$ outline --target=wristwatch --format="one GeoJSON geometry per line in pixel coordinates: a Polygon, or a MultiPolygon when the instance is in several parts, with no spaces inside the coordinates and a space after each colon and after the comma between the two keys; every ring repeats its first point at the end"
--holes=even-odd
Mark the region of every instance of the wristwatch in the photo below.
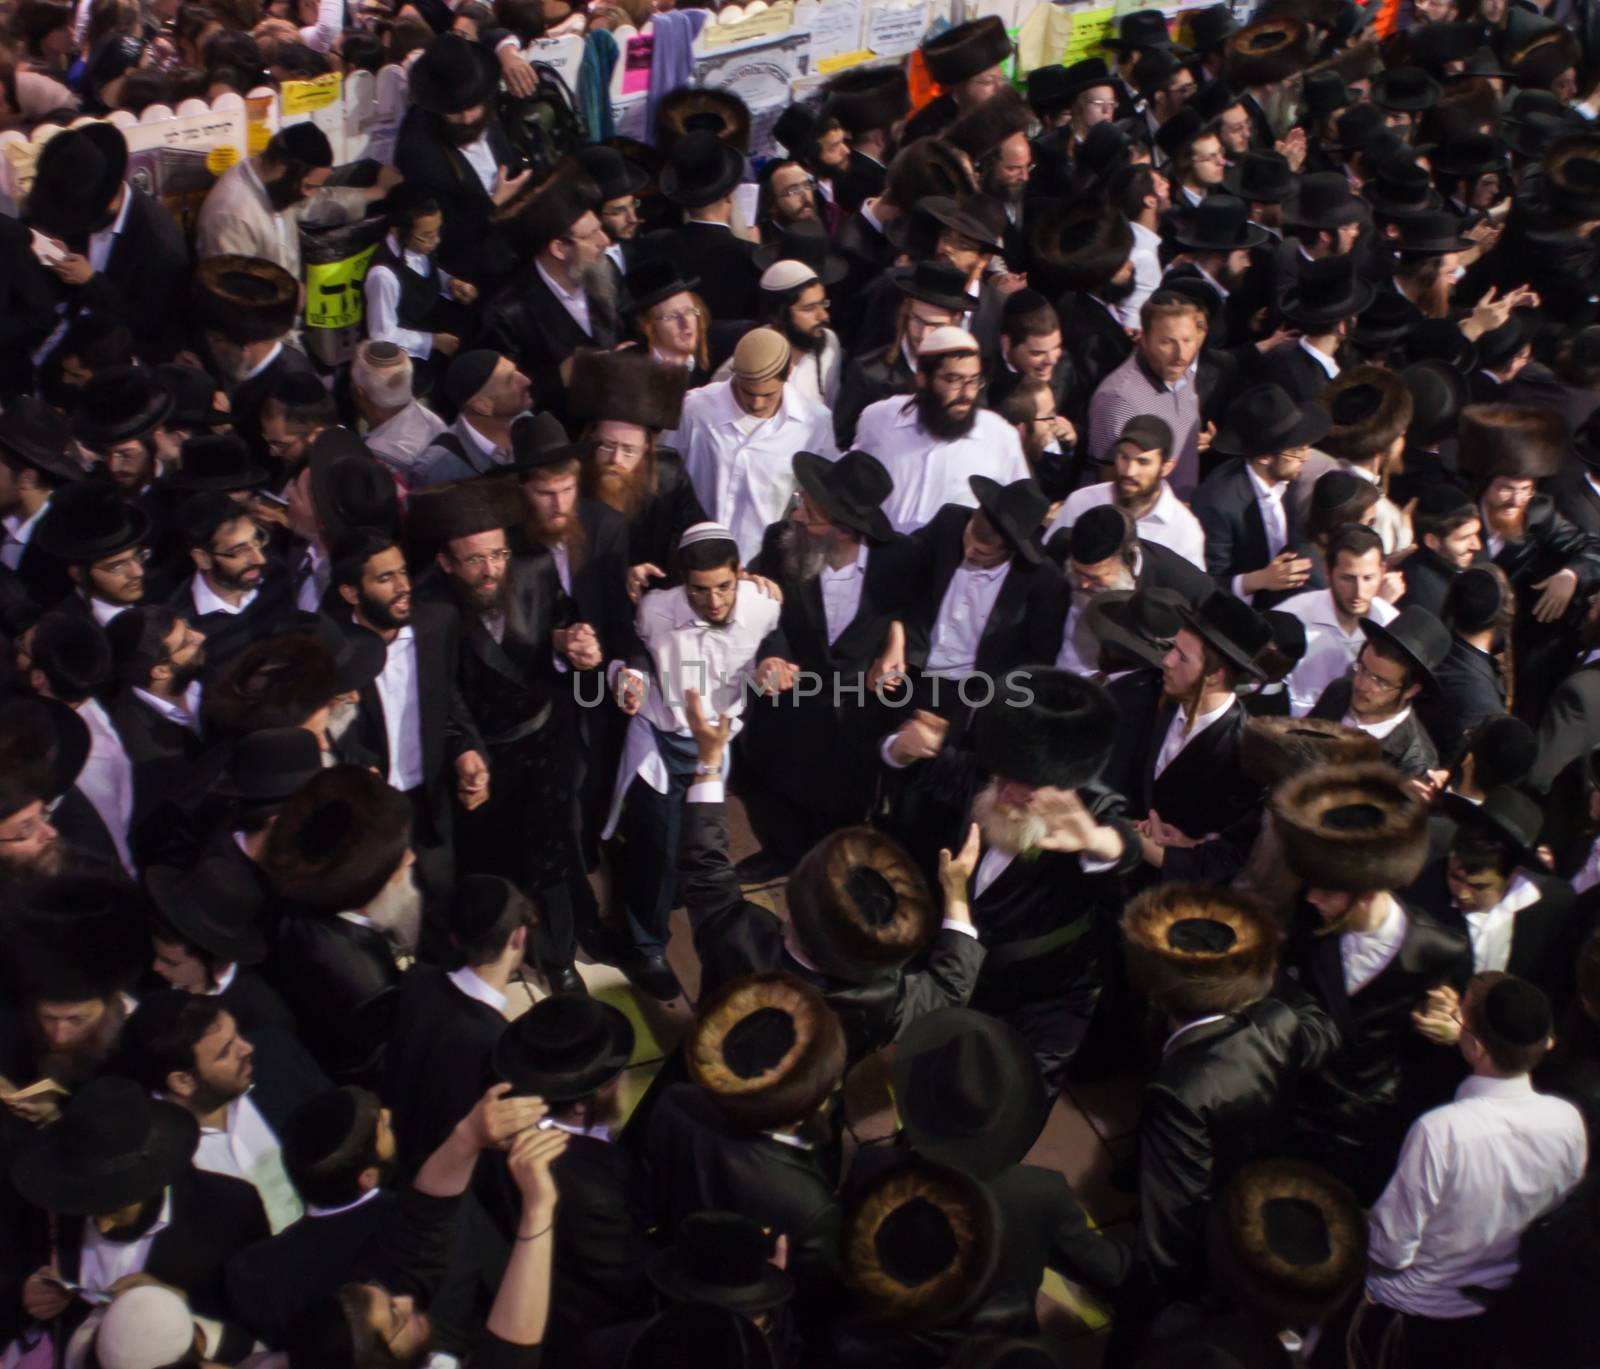
{"type": "Polygon", "coordinates": [[[695,777],[704,778],[721,776],[721,763],[711,764],[698,760],[695,767],[695,777]]]}

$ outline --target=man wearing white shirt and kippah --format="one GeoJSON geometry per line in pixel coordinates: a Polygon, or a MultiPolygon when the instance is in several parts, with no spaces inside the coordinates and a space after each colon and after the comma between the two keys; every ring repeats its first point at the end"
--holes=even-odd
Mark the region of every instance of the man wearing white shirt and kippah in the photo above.
{"type": "Polygon", "coordinates": [[[981,475],[1003,486],[1031,477],[1017,433],[999,414],[981,407],[984,380],[979,345],[973,334],[956,327],[939,327],[928,333],[917,350],[916,389],[909,399],[896,395],[866,407],[857,425],[855,446],[873,454],[889,471],[895,487],[882,507],[896,532],[912,532],[929,522],[942,507],[953,503],[975,508],[976,500],[967,481],[981,475]]]}

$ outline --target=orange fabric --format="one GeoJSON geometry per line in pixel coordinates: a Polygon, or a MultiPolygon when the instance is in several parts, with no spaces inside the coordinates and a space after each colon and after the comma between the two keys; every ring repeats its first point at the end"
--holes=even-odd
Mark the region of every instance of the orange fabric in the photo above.
{"type": "Polygon", "coordinates": [[[918,111],[943,92],[943,88],[933,79],[928,71],[923,54],[919,48],[912,52],[907,71],[910,96],[913,113],[918,111]]]}
{"type": "Polygon", "coordinates": [[[1401,0],[1371,0],[1372,3],[1378,6],[1379,12],[1373,26],[1376,34],[1379,38],[1388,38],[1396,29],[1400,13],[1401,0]]]}

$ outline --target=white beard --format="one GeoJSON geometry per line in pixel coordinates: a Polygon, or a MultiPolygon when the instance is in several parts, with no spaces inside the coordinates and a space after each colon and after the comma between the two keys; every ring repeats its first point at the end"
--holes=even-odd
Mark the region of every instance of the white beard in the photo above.
{"type": "Polygon", "coordinates": [[[344,700],[333,705],[330,710],[327,726],[327,730],[330,741],[339,741],[353,724],[358,716],[359,705],[357,701],[344,700]]]}
{"type": "Polygon", "coordinates": [[[997,781],[991,780],[974,799],[973,814],[985,842],[1005,852],[1026,857],[1038,853],[1050,828],[1044,818],[999,802],[997,781]]]}
{"type": "Polygon", "coordinates": [[[412,871],[408,870],[404,878],[389,882],[375,899],[362,911],[384,934],[397,951],[408,954],[414,951],[419,940],[422,911],[422,897],[412,871]]]}

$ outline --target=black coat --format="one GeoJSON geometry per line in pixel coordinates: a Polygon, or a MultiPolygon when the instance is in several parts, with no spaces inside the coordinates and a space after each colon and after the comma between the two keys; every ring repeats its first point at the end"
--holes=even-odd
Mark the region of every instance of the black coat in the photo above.
{"type": "Polygon", "coordinates": [[[670,448],[656,447],[656,490],[627,520],[627,565],[652,564],[664,572],[666,578],[652,581],[650,587],[657,588],[672,583],[672,568],[679,539],[688,527],[705,520],[706,516],[686,474],[679,454],[670,448]]]}
{"type": "Polygon", "coordinates": [[[685,273],[685,278],[697,277],[700,282],[697,291],[715,319],[727,321],[756,318],[759,312],[759,271],[753,262],[757,244],[737,235],[726,225],[701,222],[686,222],[674,231],[670,251],[685,273]]]}
{"type": "Polygon", "coordinates": [[[1307,1003],[1298,1011],[1274,996],[1216,1021],[1192,1027],[1166,1045],[1159,1065],[1142,1092],[1139,1131],[1141,1215],[1140,1252],[1146,1274],[1157,1289],[1169,1297],[1205,1287],[1202,1235],[1208,1207],[1234,1172],[1249,1161],[1283,1154],[1290,1135],[1297,1093],[1305,1076],[1323,1066],[1337,1042],[1337,1033],[1322,1011],[1307,1003]]]}
{"type": "Polygon", "coordinates": [[[137,832],[156,804],[170,794],[184,791],[195,782],[196,768],[206,749],[197,732],[163,717],[130,690],[123,690],[104,701],[104,706],[133,769],[134,804],[132,830],[137,832]]]}
{"type": "Polygon", "coordinates": [[[852,1063],[891,1043],[912,1020],[946,1006],[964,1006],[971,995],[986,953],[975,936],[941,929],[915,963],[921,968],[894,968],[864,982],[846,980],[808,969],[787,952],[782,921],[771,911],[745,899],[729,857],[725,806],[720,803],[689,803],[686,812],[681,865],[685,882],[684,894],[702,970],[701,996],[742,975],[781,969],[814,985],[842,1020],[852,1063]]]}
{"type": "Polygon", "coordinates": [[[237,655],[253,642],[282,630],[297,609],[291,577],[277,561],[269,561],[254,600],[242,612],[231,614],[221,610],[201,614],[195,606],[192,577],[183,581],[168,601],[168,605],[206,638],[206,665],[208,676],[213,677],[237,655]]]}
{"type": "Polygon", "coordinates": [[[1400,609],[1418,605],[1438,617],[1442,615],[1443,607],[1451,582],[1459,572],[1458,568],[1425,546],[1419,545],[1400,565],[1405,578],[1406,592],[1396,605],[1400,609]]]}
{"type": "Polygon", "coordinates": [[[316,367],[304,354],[284,342],[274,360],[258,375],[239,381],[229,392],[232,431],[247,444],[259,461],[263,462],[276,478],[268,484],[276,488],[284,474],[279,463],[268,450],[261,432],[261,409],[287,374],[298,374],[317,377],[316,367]]]}
{"type": "Polygon", "coordinates": [[[611,349],[619,339],[619,324],[612,306],[600,298],[589,296],[590,331],[586,333],[545,282],[534,266],[528,265],[521,282],[504,290],[490,303],[484,317],[484,345],[510,358],[532,382],[536,405],[567,423],[566,388],[559,369],[579,348],[611,349]]]}
{"type": "Polygon", "coordinates": [[[763,1134],[749,1135],[735,1130],[720,1116],[713,1099],[691,1084],[676,1084],[664,1092],[650,1114],[645,1153],[646,1177],[656,1203],[656,1216],[664,1236],[670,1240],[686,1217],[705,1210],[734,1211],[789,1239],[789,1271],[800,1282],[802,1292],[825,1281],[836,1264],[840,1213],[835,1191],[838,1177],[820,1151],[782,1143],[763,1134]]]}
{"type": "Polygon", "coordinates": [[[398,1222],[398,1201],[393,1193],[375,1191],[372,1197],[356,1206],[322,1216],[305,1216],[277,1234],[243,1248],[227,1262],[225,1273],[229,1303],[235,1319],[268,1347],[282,1348],[309,1307],[336,1290],[358,1267],[389,1246],[398,1222]]]}
{"type": "Polygon", "coordinates": [[[1261,789],[1244,774],[1239,762],[1239,746],[1249,716],[1238,702],[1185,746],[1158,777],[1154,770],[1176,710],[1175,704],[1159,704],[1149,731],[1149,749],[1144,759],[1141,792],[1131,808],[1142,815],[1155,810],[1162,819],[1195,840],[1222,831],[1262,805],[1261,789]]]}
{"type": "Polygon", "coordinates": [[[834,406],[834,431],[841,451],[849,449],[861,414],[869,405],[895,395],[910,395],[915,387],[915,374],[905,357],[901,346],[897,341],[885,350],[850,359],[844,368],[839,396],[834,406]]]}
{"type": "Polygon", "coordinates": [[[833,248],[847,263],[848,271],[843,281],[833,289],[833,325],[848,353],[859,353],[863,346],[860,336],[869,289],[895,261],[895,246],[857,210],[846,219],[834,236],[833,248]]]}
{"type": "MultiPolygon", "coordinates": [[[[432,193],[443,215],[443,239],[438,261],[452,273],[477,282],[492,281],[509,273],[516,263],[515,255],[491,221],[494,206],[478,175],[461,151],[449,145],[442,132],[441,117],[413,106],[407,110],[398,131],[393,162],[407,182],[432,193]]],[[[491,110],[487,133],[497,163],[515,172],[520,162],[496,117],[491,110]]]]}
{"type": "Polygon", "coordinates": [[[268,976],[296,1016],[302,1038],[322,1067],[338,1082],[366,1082],[376,1080],[392,1025],[399,971],[388,943],[379,932],[336,916],[321,917],[287,911],[275,924],[268,976]]]}
{"type": "Polygon", "coordinates": [[[507,1023],[503,1014],[461,991],[439,967],[417,963],[399,981],[392,1033],[385,1056],[380,1096],[391,1111],[401,1174],[411,1176],[475,1104],[491,1081],[489,1058],[507,1023]]]}
{"type": "MultiPolygon", "coordinates": [[[[1545,991],[1559,1017],[1574,989],[1577,952],[1588,929],[1573,913],[1576,896],[1570,884],[1555,876],[1525,869],[1520,872],[1537,886],[1541,897],[1515,914],[1506,973],[1528,980],[1545,991]]],[[[1439,899],[1431,910],[1440,922],[1466,935],[1468,922],[1449,897],[1439,899]]],[[[1432,890],[1445,888],[1439,870],[1430,870],[1422,878],[1432,890]]]]}
{"type": "Polygon", "coordinates": [[[1126,360],[1134,345],[1121,323],[1099,301],[1083,292],[1068,292],[1057,301],[1063,341],[1073,360],[1078,383],[1078,392],[1069,408],[1069,416],[1081,432],[1085,427],[1090,397],[1107,375],[1126,360]]]}
{"type": "Polygon", "coordinates": [[[591,625],[598,635],[605,660],[627,659],[641,650],[634,628],[634,609],[626,594],[625,579],[630,560],[629,526],[619,513],[596,500],[581,497],[576,508],[585,542],[581,563],[573,570],[572,582],[573,620],[591,625]]]}
{"type": "Polygon", "coordinates": [[[1453,769],[1462,757],[1468,733],[1483,723],[1506,712],[1505,687],[1494,657],[1456,637],[1446,657],[1434,670],[1436,687],[1418,697],[1417,713],[1438,752],[1442,769],[1453,769]]]}
{"type": "Polygon", "coordinates": [[[1296,340],[1276,347],[1262,357],[1260,365],[1265,379],[1278,384],[1298,403],[1307,404],[1315,401],[1330,382],[1327,374],[1296,340]]]}
{"type": "MultiPolygon", "coordinates": [[[[1245,459],[1232,457],[1215,468],[1196,489],[1191,506],[1204,531],[1206,542],[1206,569],[1219,587],[1231,590],[1234,577],[1264,568],[1271,559],[1267,534],[1245,459]]],[[[1287,533],[1286,546],[1292,546],[1297,539],[1300,520],[1293,501],[1286,496],[1283,501],[1287,533]]]]}
{"type": "Polygon", "coordinates": [[[188,299],[190,265],[188,247],[182,230],[162,202],[142,190],[127,186],[130,201],[122,231],[114,237],[104,271],[96,273],[82,286],[72,287],[56,283],[57,293],[69,314],[89,312],[115,319],[130,328],[137,355],[148,364],[168,360],[185,345],[190,330],[184,303],[188,299]]]}
{"type": "MultiPolygon", "coordinates": [[[[1410,778],[1423,779],[1427,771],[1441,769],[1439,753],[1414,707],[1407,719],[1380,740],[1380,752],[1383,759],[1410,778]]],[[[1349,710],[1352,692],[1352,681],[1347,677],[1328,684],[1308,716],[1336,722],[1342,721],[1349,710]]]]}
{"type": "Polygon", "coordinates": [[[1589,823],[1584,761],[1590,751],[1600,744],[1600,669],[1587,664],[1564,678],[1550,695],[1538,725],[1538,757],[1528,779],[1528,786],[1544,798],[1545,836],[1557,854],[1559,868],[1566,872],[1576,869],[1588,853],[1589,823]]]}
{"type": "Polygon", "coordinates": [[[1590,482],[1591,468],[1569,458],[1558,473],[1544,484],[1544,488],[1554,501],[1557,512],[1575,526],[1592,535],[1600,535],[1600,495],[1590,482]]]}
{"type": "Polygon", "coordinates": [[[57,326],[55,278],[43,268],[31,250],[31,230],[15,216],[0,216],[0,399],[8,400],[19,394],[33,392],[33,369],[31,355],[57,326]]]}
{"type": "Polygon", "coordinates": [[[1439,1082],[1454,1075],[1455,1052],[1427,1041],[1411,1025],[1411,1015],[1430,990],[1446,985],[1462,990],[1472,971],[1470,943],[1461,931],[1445,926],[1417,908],[1407,906],[1405,936],[1393,960],[1353,996],[1346,991],[1338,934],[1320,935],[1316,916],[1303,914],[1285,958],[1289,971],[1324,1007],[1341,1033],[1341,1045],[1330,1061],[1302,1085],[1299,1119],[1302,1149],[1351,1184],[1370,1202],[1388,1178],[1408,1126],[1423,1109],[1441,1101],[1439,1082]]]}
{"type": "Polygon", "coordinates": [[[863,202],[882,193],[886,182],[886,167],[881,162],[853,148],[845,171],[833,177],[833,187],[836,201],[847,214],[854,214],[863,202]]]}

